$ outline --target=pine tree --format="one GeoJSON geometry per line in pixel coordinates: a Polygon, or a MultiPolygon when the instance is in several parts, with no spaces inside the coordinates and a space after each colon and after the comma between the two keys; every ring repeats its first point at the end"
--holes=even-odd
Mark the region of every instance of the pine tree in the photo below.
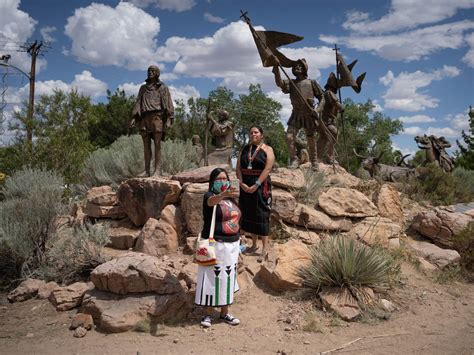
{"type": "Polygon", "coordinates": [[[469,111],[469,127],[470,135],[463,130],[462,132],[463,144],[461,144],[457,139],[457,144],[459,149],[456,153],[457,158],[456,165],[470,170],[474,170],[474,111],[471,105],[469,111]]]}

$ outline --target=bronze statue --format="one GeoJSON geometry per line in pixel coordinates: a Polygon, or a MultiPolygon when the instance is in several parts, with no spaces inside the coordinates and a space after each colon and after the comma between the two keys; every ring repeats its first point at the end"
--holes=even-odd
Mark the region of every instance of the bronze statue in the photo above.
{"type": "Polygon", "coordinates": [[[209,130],[212,136],[215,149],[207,158],[209,165],[227,164],[231,166],[232,149],[234,140],[234,128],[235,124],[231,120],[228,112],[224,110],[217,111],[217,119],[215,118],[216,114],[215,112],[209,112],[208,117],[210,124],[209,130]]]}
{"type": "Polygon", "coordinates": [[[296,79],[282,80],[280,74],[279,66],[274,66],[273,70],[276,85],[281,88],[283,92],[289,94],[293,109],[288,122],[288,127],[286,136],[290,159],[290,168],[298,168],[298,159],[295,144],[295,138],[301,128],[305,129],[308,146],[310,160],[313,170],[318,170],[318,162],[316,148],[316,143],[317,113],[314,109],[315,105],[314,100],[315,96],[320,101],[323,95],[323,90],[315,80],[308,79],[307,73],[308,67],[305,59],[299,59],[294,64],[292,68],[292,72],[296,79]]]}
{"type": "Polygon", "coordinates": [[[192,138],[192,145],[196,152],[197,159],[196,164],[197,162],[198,166],[202,166],[204,157],[204,149],[200,141],[200,139],[199,135],[193,135],[192,138]]]}
{"type": "Polygon", "coordinates": [[[297,152],[297,156],[299,161],[299,164],[302,165],[309,162],[310,161],[309,154],[307,148],[307,141],[297,136],[295,138],[295,147],[297,152]]]}
{"type": "Polygon", "coordinates": [[[327,163],[332,164],[336,164],[335,155],[335,150],[334,148],[337,141],[338,130],[336,123],[337,116],[339,113],[344,111],[344,106],[340,103],[336,94],[338,89],[338,82],[335,74],[331,72],[325,86],[325,91],[320,104],[317,110],[320,114],[322,122],[318,127],[317,155],[319,160],[323,161],[323,154],[326,147],[327,151],[327,155],[328,159],[327,163]]]}
{"type": "Polygon", "coordinates": [[[168,87],[159,79],[160,71],[157,66],[153,65],[147,69],[147,78],[144,84],[140,87],[136,102],[132,112],[132,119],[129,125],[129,128],[136,126],[143,140],[144,149],[145,173],[148,176],[158,174],[160,169],[161,147],[161,141],[164,140],[166,130],[170,128],[174,119],[174,108],[171,96],[168,87]],[[154,170],[151,174],[150,167],[152,152],[151,143],[152,139],[154,142],[155,153],[154,166],[154,170]]]}
{"type": "Polygon", "coordinates": [[[426,134],[422,136],[417,136],[414,138],[419,148],[426,150],[426,156],[425,163],[434,163],[446,172],[451,172],[454,168],[454,159],[449,156],[445,149],[451,147],[451,145],[444,136],[439,137],[439,138],[433,135],[427,136],[426,134]]]}

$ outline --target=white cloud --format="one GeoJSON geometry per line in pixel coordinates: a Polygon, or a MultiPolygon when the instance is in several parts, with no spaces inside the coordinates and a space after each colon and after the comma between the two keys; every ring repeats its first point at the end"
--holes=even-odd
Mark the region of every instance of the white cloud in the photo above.
{"type": "Polygon", "coordinates": [[[426,135],[444,136],[448,138],[456,138],[460,136],[461,132],[454,129],[450,127],[429,127],[428,129],[422,128],[418,126],[405,127],[402,134],[414,136],[428,134],[426,135]]]}
{"type": "Polygon", "coordinates": [[[40,29],[40,32],[42,37],[44,41],[49,42],[54,42],[56,41],[54,37],[51,34],[56,31],[56,27],[48,26],[40,29]]]}
{"type": "Polygon", "coordinates": [[[159,9],[172,11],[181,12],[189,10],[196,5],[196,0],[130,0],[130,2],[139,7],[144,8],[152,5],[159,9]]]}
{"type": "Polygon", "coordinates": [[[123,90],[127,96],[137,95],[139,90],[140,86],[144,84],[145,83],[134,84],[136,83],[123,83],[125,84],[120,84],[118,87],[119,90],[123,90]]]}
{"type": "Polygon", "coordinates": [[[403,121],[401,122],[411,124],[414,123],[421,123],[432,122],[436,121],[435,119],[429,116],[425,115],[416,115],[412,116],[404,116],[398,117],[398,120],[403,121]]]}
{"type": "Polygon", "coordinates": [[[458,49],[465,45],[465,41],[463,37],[465,32],[474,29],[474,21],[465,20],[457,22],[433,26],[415,30],[389,35],[362,35],[358,34],[347,36],[334,36],[320,35],[320,39],[324,42],[329,43],[337,43],[355,49],[362,51],[369,51],[387,60],[402,61],[408,61],[419,60],[433,53],[446,49],[458,49]]]}
{"type": "Polygon", "coordinates": [[[446,119],[446,120],[450,122],[452,128],[459,131],[460,133],[463,129],[465,131],[469,131],[470,125],[469,127],[469,122],[468,109],[466,112],[453,115],[448,115],[446,119]]]}
{"type": "Polygon", "coordinates": [[[280,112],[280,119],[282,123],[283,123],[285,127],[287,126],[287,122],[290,116],[292,111],[292,107],[289,95],[285,94],[280,90],[275,90],[270,92],[269,93],[268,91],[267,96],[274,100],[278,102],[282,105],[282,109],[280,112]]]}
{"type": "MultiPolygon", "coordinates": [[[[18,52],[19,48],[19,44],[27,42],[33,34],[37,21],[30,17],[26,12],[19,10],[20,0],[2,0],[0,3],[0,54],[10,54],[11,58],[8,63],[18,67],[22,70],[27,73],[29,72],[31,63],[29,55],[24,52],[18,52]]],[[[46,65],[46,61],[38,57],[36,70],[38,74],[46,65]]]]}
{"type": "Polygon", "coordinates": [[[416,152],[414,149],[406,148],[401,147],[396,144],[397,143],[392,143],[392,148],[397,151],[397,150],[401,152],[403,156],[409,154],[413,156],[416,152]]]}
{"type": "Polygon", "coordinates": [[[385,103],[385,108],[389,108],[412,112],[423,110],[427,108],[433,108],[438,106],[439,100],[426,94],[418,92],[418,89],[429,86],[432,81],[441,79],[454,77],[460,75],[460,70],[455,67],[445,65],[443,68],[427,73],[428,72],[417,71],[412,73],[402,72],[396,78],[390,69],[385,76],[378,78],[383,85],[389,87],[383,96],[385,103]]]}
{"type": "Polygon", "coordinates": [[[209,22],[212,23],[221,23],[225,22],[225,19],[217,16],[215,16],[207,12],[205,13],[204,14],[204,19],[209,22]]]}
{"type": "MultiPolygon", "coordinates": [[[[35,98],[38,98],[43,95],[50,95],[54,93],[54,90],[60,90],[66,92],[68,92],[73,89],[86,96],[90,96],[92,98],[97,98],[106,94],[107,87],[106,83],[92,76],[91,72],[85,70],[80,74],[76,74],[74,79],[71,83],[67,83],[61,80],[57,80],[37,81],[35,85],[35,98]]],[[[25,85],[14,94],[18,100],[26,100],[29,92],[29,85],[25,85]]]]}
{"type": "Polygon", "coordinates": [[[469,67],[474,67],[474,32],[471,32],[470,34],[465,37],[465,39],[470,48],[467,53],[466,53],[462,59],[469,67]]]}
{"type": "MultiPolygon", "coordinates": [[[[173,71],[177,76],[204,77],[216,80],[222,80],[222,84],[233,90],[240,92],[246,91],[250,83],[261,83],[263,90],[275,90],[275,85],[273,75],[270,68],[263,67],[248,26],[243,21],[231,23],[217,30],[212,37],[195,38],[171,37],[167,40],[164,46],[159,48],[158,52],[162,61],[169,62],[176,62],[173,71]]],[[[305,57],[309,65],[309,76],[317,79],[320,75],[319,69],[331,67],[335,63],[334,53],[330,47],[305,47],[303,48],[281,48],[282,52],[294,59],[305,57]]],[[[291,70],[287,69],[288,74],[291,75],[291,70]]]]}
{"type": "Polygon", "coordinates": [[[158,57],[156,53],[157,47],[155,39],[160,30],[160,21],[130,3],[121,2],[115,8],[101,4],[93,3],[87,7],[76,9],[74,15],[68,18],[64,33],[72,39],[72,47],[68,52],[80,61],[95,65],[112,65],[134,69],[145,69],[151,64],[155,64],[158,57]]]}
{"type": "Polygon", "coordinates": [[[391,32],[403,29],[415,28],[420,25],[438,22],[451,17],[460,9],[468,9],[474,7],[474,2],[471,0],[429,0],[425,1],[409,0],[392,0],[391,6],[388,13],[377,20],[371,20],[368,13],[355,11],[348,14],[347,19],[343,26],[346,29],[362,33],[378,33],[391,32]]]}
{"type": "Polygon", "coordinates": [[[379,104],[378,100],[373,100],[372,103],[374,106],[371,111],[375,113],[376,112],[383,112],[384,110],[384,108],[379,104]]]}

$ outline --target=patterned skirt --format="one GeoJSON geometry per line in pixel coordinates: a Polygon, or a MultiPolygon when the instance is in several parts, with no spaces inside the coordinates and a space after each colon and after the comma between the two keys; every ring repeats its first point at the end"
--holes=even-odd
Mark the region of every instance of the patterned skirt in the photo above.
{"type": "Polygon", "coordinates": [[[215,244],[217,259],[217,264],[212,266],[198,266],[197,284],[196,287],[195,304],[203,306],[219,307],[233,304],[234,293],[239,290],[239,286],[237,282],[237,265],[240,248],[240,241],[230,243],[226,242],[216,242],[215,244]]]}

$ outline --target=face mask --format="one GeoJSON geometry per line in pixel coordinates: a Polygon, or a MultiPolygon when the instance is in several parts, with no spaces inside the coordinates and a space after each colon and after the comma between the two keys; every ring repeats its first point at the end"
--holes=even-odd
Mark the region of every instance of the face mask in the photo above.
{"type": "Polygon", "coordinates": [[[230,182],[228,181],[215,181],[213,184],[213,191],[217,193],[219,193],[223,192],[229,188],[230,186],[230,182]]]}

